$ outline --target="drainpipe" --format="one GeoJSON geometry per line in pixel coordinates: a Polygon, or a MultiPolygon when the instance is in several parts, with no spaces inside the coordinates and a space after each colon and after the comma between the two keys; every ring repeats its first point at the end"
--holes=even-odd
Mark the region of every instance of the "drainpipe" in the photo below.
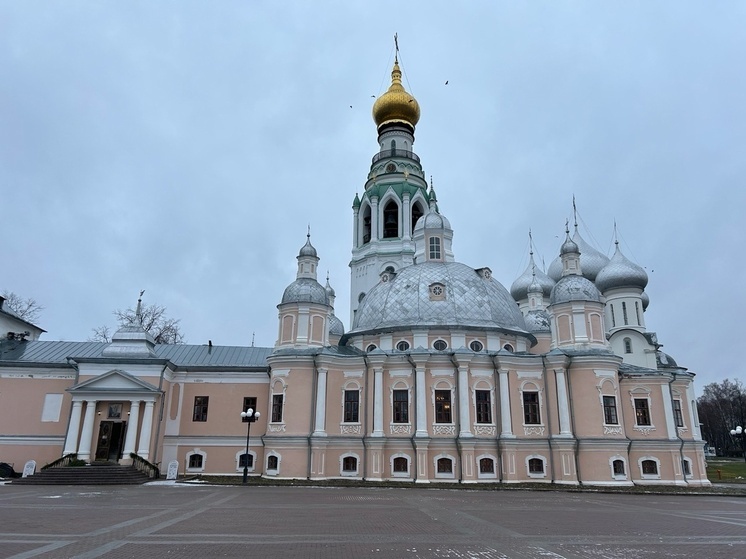
{"type": "MultiPolygon", "coordinates": [[[[66,357],[67,364],[75,370],[75,374],[74,385],[77,385],[79,381],[79,368],[73,358],[70,357],[66,357]]],[[[66,448],[67,438],[67,433],[69,430],[69,426],[72,414],[72,400],[70,410],[68,414],[68,429],[66,429],[65,439],[63,442],[63,447],[62,452],[64,455],[64,449],[66,448]]],[[[1,306],[2,301],[0,301],[0,308],[1,306]]]]}
{"type": "MultiPolygon", "coordinates": [[[[368,431],[369,419],[367,395],[370,372],[368,359],[366,355],[363,355],[363,358],[365,366],[365,384],[363,388],[363,402],[365,402],[365,408],[366,412],[363,416],[363,431],[361,441],[364,449],[363,470],[363,481],[367,480],[368,465],[367,458],[367,448],[366,439],[368,431]]],[[[373,409],[373,413],[375,413],[375,403],[373,409]]]]}
{"type": "MultiPolygon", "coordinates": [[[[498,470],[498,480],[501,484],[503,481],[503,474],[501,448],[500,445],[501,441],[500,434],[502,430],[502,414],[498,414],[499,419],[496,423],[498,430],[496,441],[497,464],[498,470]]],[[[491,360],[493,364],[493,370],[494,384],[499,393],[495,396],[497,401],[502,390],[502,388],[499,383],[499,373],[498,371],[499,367],[496,361],[497,354],[491,355],[491,360]]],[[[498,409],[496,405],[494,409],[498,409]]]]}
{"type": "Polygon", "coordinates": [[[307,437],[308,450],[307,453],[308,456],[307,461],[307,479],[311,480],[312,458],[311,436],[314,430],[314,425],[315,419],[318,385],[317,354],[313,354],[313,381],[312,392],[313,396],[311,401],[312,407],[310,417],[309,433],[307,437]]]}
{"type": "Polygon", "coordinates": [[[416,363],[412,360],[410,352],[405,355],[412,368],[413,379],[413,385],[415,397],[415,405],[411,415],[414,420],[409,422],[415,426],[414,432],[410,438],[410,440],[413,450],[414,483],[417,483],[418,469],[418,455],[416,446],[414,439],[416,435],[417,417],[416,413],[417,407],[416,396],[417,398],[417,378],[416,363]]]}
{"type": "MultiPolygon", "coordinates": [[[[680,463],[682,474],[683,479],[684,477],[685,484],[689,484],[685,471],[684,466],[685,461],[684,460],[683,448],[685,443],[679,432],[678,427],[676,424],[676,419],[674,414],[674,427],[676,435],[680,442],[679,450],[680,458],[680,463]]],[[[674,409],[674,401],[672,389],[672,384],[676,379],[676,373],[674,372],[671,379],[668,384],[669,392],[671,402],[672,414],[674,409]]],[[[693,425],[692,428],[693,431],[693,425]]]]}
{"type": "MultiPolygon", "coordinates": [[[[460,382],[459,377],[460,375],[458,363],[455,357],[455,353],[451,352],[449,355],[451,361],[454,367],[454,371],[456,390],[456,395],[459,402],[458,413],[456,417],[456,436],[454,439],[456,446],[459,459],[459,483],[463,483],[463,461],[462,450],[458,439],[460,435],[460,428],[461,424],[460,417],[461,412],[460,403],[460,382]]],[[[453,413],[453,406],[452,408],[452,415],[453,413]]]]}
{"type": "Polygon", "coordinates": [[[579,463],[579,440],[576,429],[572,385],[570,370],[570,366],[573,358],[568,356],[569,360],[566,369],[566,375],[568,386],[568,397],[569,401],[571,425],[573,436],[575,439],[574,458],[577,476],[579,485],[583,485],[579,463]]]}
{"type": "MultiPolygon", "coordinates": [[[[554,460],[552,442],[552,423],[551,418],[552,416],[549,405],[549,396],[547,391],[546,403],[547,431],[548,429],[547,439],[549,450],[549,467],[551,475],[549,479],[553,485],[555,481],[554,460]]],[[[546,373],[546,363],[544,355],[542,355],[542,378],[545,389],[547,388],[546,373]]],[[[556,383],[556,374],[555,376],[555,390],[558,396],[558,391],[556,383]]],[[[559,407],[557,409],[559,415],[559,407]]],[[[559,406],[559,400],[557,405],[559,406]]]]}
{"type": "Polygon", "coordinates": [[[159,385],[158,389],[161,396],[160,400],[159,419],[156,427],[155,440],[155,445],[152,459],[152,463],[157,464],[159,444],[160,431],[163,420],[163,415],[165,403],[165,393],[163,390],[164,373],[168,366],[167,362],[163,367],[160,376],[159,385]]]}

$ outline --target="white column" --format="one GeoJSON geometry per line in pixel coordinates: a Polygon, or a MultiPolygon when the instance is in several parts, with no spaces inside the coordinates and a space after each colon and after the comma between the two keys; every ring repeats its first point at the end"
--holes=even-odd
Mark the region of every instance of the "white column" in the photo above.
{"type": "Polygon", "coordinates": [[[135,452],[136,447],[137,431],[139,416],[140,400],[134,401],[134,399],[131,403],[130,415],[128,420],[126,436],[123,454],[123,459],[129,459],[131,453],[135,452]]]}
{"type": "Polygon", "coordinates": [[[410,202],[410,198],[409,193],[404,192],[403,197],[403,202],[402,237],[403,240],[411,240],[411,219],[410,202]]]}
{"type": "Polygon", "coordinates": [[[147,460],[149,456],[149,450],[152,426],[154,405],[154,401],[146,401],[142,424],[139,441],[139,447],[137,453],[142,458],[147,460]]]}
{"type": "Polygon", "coordinates": [[[416,436],[421,437],[428,437],[427,416],[427,408],[425,376],[425,368],[420,366],[416,367],[416,405],[417,415],[416,436]]]}
{"type": "Polygon", "coordinates": [[[78,459],[86,461],[90,461],[92,444],[93,426],[95,417],[96,401],[94,400],[90,400],[86,402],[86,409],[79,448],[78,455],[78,459]]]}
{"type": "Polygon", "coordinates": [[[374,417],[373,422],[374,426],[373,437],[384,437],[383,424],[383,368],[374,368],[374,417]]]}
{"type": "Polygon", "coordinates": [[[315,424],[313,436],[326,436],[325,427],[326,408],[327,376],[327,369],[318,369],[318,381],[316,397],[316,403],[315,424]]]}
{"type": "Polygon", "coordinates": [[[569,403],[564,369],[555,369],[557,392],[559,414],[560,432],[560,436],[572,436],[571,425],[569,411],[569,403]]]}
{"type": "Polygon", "coordinates": [[[353,208],[353,247],[357,248],[358,246],[360,235],[359,208],[353,208]]]}
{"type": "Polygon", "coordinates": [[[72,401],[72,407],[63,455],[65,455],[78,452],[78,438],[80,431],[80,423],[83,401],[72,401]]]}
{"type": "Polygon", "coordinates": [[[473,437],[470,424],[468,378],[468,367],[464,366],[458,366],[459,382],[458,386],[460,429],[459,437],[473,437]]]}
{"type": "Polygon", "coordinates": [[[371,200],[371,242],[378,241],[378,223],[379,219],[378,210],[378,198],[374,196],[371,200]]]}
{"type": "Polygon", "coordinates": [[[510,405],[509,385],[508,380],[509,376],[507,370],[499,370],[500,386],[501,430],[501,437],[510,438],[514,438],[512,430],[512,423],[510,405]]]}

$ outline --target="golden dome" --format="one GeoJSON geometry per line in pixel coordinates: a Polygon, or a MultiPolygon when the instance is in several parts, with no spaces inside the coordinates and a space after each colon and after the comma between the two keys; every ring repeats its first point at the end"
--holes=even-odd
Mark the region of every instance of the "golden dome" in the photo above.
{"type": "Polygon", "coordinates": [[[376,100],[373,106],[372,114],[379,131],[382,125],[390,123],[402,123],[407,124],[414,128],[420,117],[420,110],[419,105],[415,98],[406,91],[403,86],[401,80],[401,72],[398,64],[398,60],[395,59],[394,67],[391,74],[392,78],[392,82],[388,90],[376,100]]]}

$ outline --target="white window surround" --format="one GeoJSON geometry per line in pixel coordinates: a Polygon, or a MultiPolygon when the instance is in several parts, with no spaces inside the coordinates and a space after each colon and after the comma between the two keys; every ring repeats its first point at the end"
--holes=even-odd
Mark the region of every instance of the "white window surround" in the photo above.
{"type": "Polygon", "coordinates": [[[638,459],[638,466],[642,480],[657,480],[661,479],[661,469],[660,460],[653,456],[643,456],[638,459]],[[643,473],[642,463],[648,460],[653,460],[656,464],[657,474],[647,474],[643,473]]]}
{"type": "Polygon", "coordinates": [[[282,459],[280,454],[274,451],[270,451],[265,458],[267,467],[266,468],[266,474],[274,476],[279,474],[282,459]],[[277,468],[269,469],[269,461],[270,457],[277,457],[277,468]]]}
{"type": "Polygon", "coordinates": [[[454,479],[455,475],[455,467],[456,463],[454,457],[446,453],[442,453],[437,455],[433,458],[433,470],[436,479],[454,479]],[[449,459],[451,462],[451,472],[438,472],[437,464],[440,459],[449,459]]]}
{"type": "Polygon", "coordinates": [[[525,429],[537,428],[541,429],[541,433],[543,436],[544,420],[545,415],[543,405],[543,391],[536,383],[527,380],[522,382],[519,388],[519,392],[522,418],[522,424],[525,429]],[[535,424],[525,424],[525,415],[523,393],[525,392],[534,392],[538,393],[539,407],[539,423],[535,424]]]}
{"type": "Polygon", "coordinates": [[[412,461],[410,456],[406,454],[402,453],[398,453],[390,456],[390,469],[392,477],[403,478],[409,478],[412,461]],[[407,463],[407,472],[398,472],[394,470],[394,460],[398,458],[402,458],[406,459],[407,463]]]}
{"type": "Polygon", "coordinates": [[[534,454],[528,455],[525,459],[525,466],[528,477],[536,479],[541,479],[546,478],[547,474],[547,460],[543,455],[534,454]],[[542,461],[543,465],[543,472],[531,472],[529,468],[529,461],[533,459],[538,459],[542,461]]]}
{"type": "MultiPolygon", "coordinates": [[[[245,448],[236,453],[235,457],[236,463],[236,472],[243,472],[243,466],[240,466],[240,457],[246,453],[245,448]]],[[[257,456],[256,452],[250,449],[248,454],[252,456],[252,462],[248,469],[249,472],[254,472],[256,469],[257,460],[257,456]]],[[[204,465],[204,458],[203,463],[204,465]]]]}
{"type": "Polygon", "coordinates": [[[609,458],[609,463],[611,478],[617,481],[623,481],[627,480],[628,472],[628,465],[625,458],[620,455],[616,455],[609,458]],[[613,465],[616,460],[621,460],[624,465],[624,474],[615,474],[613,465]]]}
{"type": "Polygon", "coordinates": [[[652,402],[649,389],[641,387],[637,387],[629,391],[633,417],[635,420],[634,430],[646,434],[656,429],[653,423],[653,415],[652,402]],[[635,399],[647,399],[648,409],[648,413],[650,421],[650,425],[638,425],[637,420],[637,412],[635,404],[635,399]]]}
{"type": "Polygon", "coordinates": [[[339,467],[340,475],[344,477],[354,477],[358,476],[360,465],[360,459],[358,454],[349,452],[340,456],[339,461],[339,467]],[[344,463],[344,459],[350,457],[355,458],[356,462],[356,469],[353,471],[345,471],[343,468],[344,463]]]}
{"type": "MultiPolygon", "coordinates": [[[[685,456],[683,460],[689,465],[689,473],[686,473],[686,471],[682,472],[687,479],[692,478],[693,478],[693,461],[689,458],[685,456]]],[[[683,463],[682,466],[683,468],[683,463]]]]}
{"type": "Polygon", "coordinates": [[[362,389],[358,382],[354,381],[348,381],[343,386],[341,390],[341,408],[342,412],[340,425],[361,425],[360,419],[362,415],[362,389]],[[345,404],[345,391],[358,391],[358,422],[344,422],[345,404]]]}
{"type": "Polygon", "coordinates": [[[287,385],[283,379],[275,379],[272,385],[272,392],[269,401],[270,406],[268,419],[269,431],[275,431],[284,430],[286,414],[285,409],[287,401],[286,393],[287,389],[287,385]],[[283,395],[281,421],[277,422],[272,421],[274,398],[275,395],[283,395]]]}
{"type": "Polygon", "coordinates": [[[479,479],[496,479],[497,477],[498,464],[497,460],[495,456],[490,454],[483,454],[476,456],[476,469],[479,479]],[[480,462],[483,459],[491,459],[493,463],[493,473],[481,473],[480,462]]]}
{"type": "Polygon", "coordinates": [[[205,471],[206,463],[207,453],[198,448],[193,449],[193,450],[186,453],[186,466],[185,468],[186,472],[201,472],[205,471]],[[196,454],[202,456],[202,466],[198,468],[190,468],[189,464],[191,456],[196,454]]]}
{"type": "Polygon", "coordinates": [[[455,435],[456,433],[454,420],[456,415],[454,395],[455,397],[454,388],[449,381],[441,380],[431,387],[431,403],[433,414],[433,422],[432,424],[433,434],[440,435],[455,435]],[[450,405],[451,421],[448,423],[440,423],[436,422],[437,410],[435,399],[435,393],[440,390],[449,390],[451,395],[450,398],[450,405]]]}
{"type": "Polygon", "coordinates": [[[474,411],[474,426],[481,426],[485,427],[492,426],[496,426],[495,393],[494,387],[485,381],[478,381],[471,389],[472,406],[474,411]],[[491,423],[477,423],[477,410],[476,391],[489,391],[490,395],[490,409],[491,423]]]}

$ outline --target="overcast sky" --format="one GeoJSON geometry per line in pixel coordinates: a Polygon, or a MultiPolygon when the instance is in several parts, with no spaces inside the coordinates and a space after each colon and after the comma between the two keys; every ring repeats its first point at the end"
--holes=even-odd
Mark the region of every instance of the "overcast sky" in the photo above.
{"type": "Polygon", "coordinates": [[[613,222],[617,221],[622,250],[649,273],[647,324],[678,363],[698,373],[698,391],[707,383],[744,376],[741,354],[744,302],[746,227],[746,4],[739,2],[276,2],[42,2],[1,0],[0,5],[0,199],[2,246],[0,289],[34,298],[45,307],[40,322],[47,340],[87,340],[96,326],[116,324],[111,311],[134,306],[140,289],[146,289],[145,302],[165,305],[192,344],[249,345],[273,346],[277,335],[277,305],[285,287],[295,279],[297,254],[310,223],[313,243],[337,293],[336,313],[349,329],[349,288],[353,197],[362,190],[377,145],[371,98],[389,87],[394,33],[398,31],[405,84],[422,106],[414,149],[434,182],[440,208],[453,224],[455,259],[473,267],[489,266],[507,288],[526,266],[529,228],[547,266],[558,253],[575,194],[583,238],[609,256],[613,253],[613,222]]]}

